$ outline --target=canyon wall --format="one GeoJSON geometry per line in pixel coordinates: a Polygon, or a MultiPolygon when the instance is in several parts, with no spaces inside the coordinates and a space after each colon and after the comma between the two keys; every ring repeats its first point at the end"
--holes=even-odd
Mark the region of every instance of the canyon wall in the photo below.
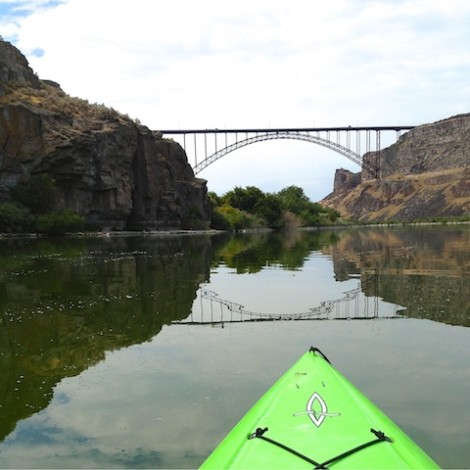
{"type": "Polygon", "coordinates": [[[30,68],[24,56],[11,44],[0,40],[0,202],[9,200],[11,189],[21,182],[26,182],[34,175],[47,174],[55,180],[56,188],[55,210],[69,209],[81,215],[91,227],[103,230],[144,229],[149,230],[207,228],[210,220],[206,181],[195,177],[181,146],[173,141],[160,138],[147,128],[109,108],[67,95],[56,82],[39,79],[30,68]]]}
{"type": "Polygon", "coordinates": [[[354,174],[344,169],[337,170],[335,179],[333,192],[322,201],[323,205],[334,208],[340,212],[343,217],[366,221],[412,220],[423,218],[461,216],[470,215],[470,114],[465,114],[416,127],[402,136],[395,144],[381,151],[379,155],[374,151],[363,156],[362,172],[354,174]],[[380,161],[379,179],[374,177],[376,161],[380,161]]]}

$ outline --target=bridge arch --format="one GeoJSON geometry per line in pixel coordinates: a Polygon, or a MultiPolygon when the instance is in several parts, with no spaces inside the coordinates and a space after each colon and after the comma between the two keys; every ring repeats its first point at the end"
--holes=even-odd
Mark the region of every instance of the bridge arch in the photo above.
{"type": "Polygon", "coordinates": [[[361,155],[339,144],[327,139],[318,136],[303,132],[281,131],[268,132],[249,137],[231,144],[207,157],[195,165],[193,169],[195,174],[197,174],[210,165],[224,156],[238,149],[258,142],[280,139],[287,139],[304,141],[317,144],[324,147],[332,150],[344,156],[360,166],[362,165],[362,160],[361,155]]]}

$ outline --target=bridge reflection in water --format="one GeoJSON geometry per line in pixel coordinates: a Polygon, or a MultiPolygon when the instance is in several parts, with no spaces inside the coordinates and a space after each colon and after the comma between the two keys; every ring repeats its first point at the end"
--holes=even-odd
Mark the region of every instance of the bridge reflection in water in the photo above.
{"type": "Polygon", "coordinates": [[[251,311],[241,304],[227,299],[220,298],[216,292],[205,288],[199,289],[192,311],[187,319],[179,321],[173,321],[172,324],[222,326],[228,323],[257,322],[266,321],[334,320],[364,320],[405,318],[399,312],[405,309],[398,305],[388,305],[394,310],[387,309],[386,313],[379,309],[379,298],[365,296],[361,290],[361,282],[358,287],[345,292],[341,298],[323,301],[318,306],[312,307],[307,311],[296,313],[267,313],[251,311]]]}

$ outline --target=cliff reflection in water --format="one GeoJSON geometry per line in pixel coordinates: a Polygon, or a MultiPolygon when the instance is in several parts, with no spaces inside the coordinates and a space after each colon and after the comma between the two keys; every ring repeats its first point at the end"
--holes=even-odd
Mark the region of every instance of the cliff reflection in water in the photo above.
{"type": "Polygon", "coordinates": [[[451,229],[447,227],[385,228],[365,228],[340,231],[294,232],[287,235],[275,234],[260,236],[234,236],[218,249],[212,262],[212,266],[223,265],[233,268],[238,274],[256,273],[267,267],[276,266],[291,270],[301,270],[305,260],[312,252],[319,251],[332,257],[335,279],[340,282],[359,278],[358,289],[346,290],[343,297],[327,299],[303,312],[287,311],[277,314],[268,311],[254,312],[249,306],[241,305],[238,298],[221,298],[217,292],[204,288],[198,292],[201,308],[186,320],[176,322],[188,324],[210,323],[221,324],[231,322],[271,320],[359,319],[390,318],[402,316],[427,319],[462,326],[470,326],[470,229],[465,226],[451,229]],[[395,312],[381,312],[377,302],[379,298],[398,307],[395,312]]]}
{"type": "MultiPolygon", "coordinates": [[[[358,292],[374,306],[377,298],[403,307],[403,315],[470,327],[470,232],[467,226],[453,229],[368,229],[335,231],[295,232],[287,234],[256,234],[150,238],[152,237],[60,240],[0,240],[0,442],[13,430],[17,422],[47,407],[54,393],[54,386],[64,378],[74,376],[105,358],[106,352],[148,341],[159,333],[163,325],[190,319],[200,285],[210,282],[210,271],[224,266],[239,274],[259,273],[268,267],[300,272],[311,253],[330,256],[334,265],[330,275],[340,282],[353,278],[358,280],[358,292]]],[[[360,316],[364,309],[356,304],[360,316]]]]}
{"type": "Polygon", "coordinates": [[[76,375],[105,357],[106,352],[146,341],[158,334],[164,324],[188,316],[199,284],[208,279],[211,248],[210,237],[184,237],[161,240],[128,238],[63,240],[59,241],[3,241],[0,245],[1,272],[0,279],[0,441],[13,430],[16,422],[46,407],[52,398],[54,386],[63,378],[76,375]]]}
{"type": "Polygon", "coordinates": [[[378,296],[389,302],[405,306],[403,314],[408,317],[425,318],[440,322],[457,325],[470,326],[470,231],[467,225],[456,228],[440,227],[396,229],[378,229],[358,230],[342,233],[340,240],[332,247],[323,251],[332,255],[336,279],[343,280],[355,275],[360,275],[364,293],[368,296],[378,296]],[[374,278],[378,282],[370,282],[374,278]]]}

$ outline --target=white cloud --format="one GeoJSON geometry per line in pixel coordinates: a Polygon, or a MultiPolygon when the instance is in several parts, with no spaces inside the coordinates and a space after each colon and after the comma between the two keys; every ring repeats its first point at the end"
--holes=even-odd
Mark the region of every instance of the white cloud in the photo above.
{"type": "MultiPolygon", "coordinates": [[[[58,6],[44,9],[45,2],[37,1],[35,13],[2,24],[1,35],[15,34],[18,45],[40,76],[58,81],[70,94],[107,104],[140,120],[151,128],[185,128],[285,126],[383,125],[393,123],[418,124],[469,111],[469,84],[470,3],[464,0],[379,0],[374,2],[337,0],[329,2],[263,0],[236,2],[174,0],[170,3],[151,0],[69,0],[58,6]]],[[[300,153],[291,159],[292,172],[273,172],[269,177],[282,186],[293,184],[305,176],[304,162],[320,152],[325,156],[332,152],[304,144],[300,153]]],[[[322,186],[304,188],[312,198],[319,199],[331,191],[334,167],[316,163],[316,169],[329,172],[322,186]]],[[[231,181],[224,177],[225,160],[216,164],[219,168],[203,173],[212,184],[230,189],[231,181]]],[[[287,152],[283,145],[271,148],[273,161],[281,161],[287,152]]],[[[253,180],[265,181],[266,173],[254,174],[254,166],[250,164],[253,180]]],[[[251,149],[254,161],[261,144],[251,149]]],[[[21,7],[30,2],[15,2],[21,7]]],[[[321,159],[337,162],[335,157],[321,159]]],[[[239,173],[242,186],[244,174],[239,173]]]]}

